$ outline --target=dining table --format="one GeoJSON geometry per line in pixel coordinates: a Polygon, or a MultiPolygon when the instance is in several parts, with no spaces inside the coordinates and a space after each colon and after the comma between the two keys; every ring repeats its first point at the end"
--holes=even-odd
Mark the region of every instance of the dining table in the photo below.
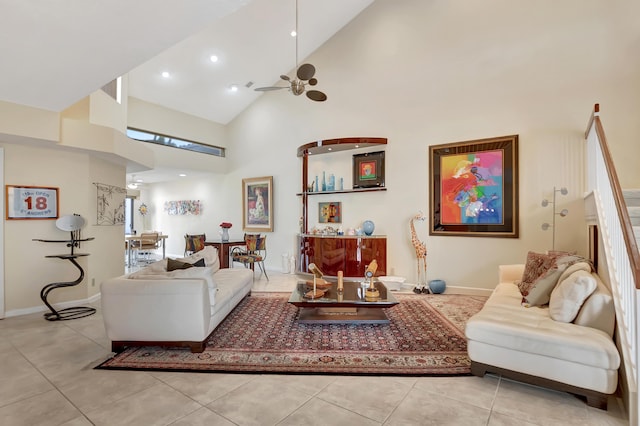
{"type": "MultiPolygon", "coordinates": [[[[133,242],[136,241],[141,242],[142,234],[126,234],[125,239],[127,255],[127,267],[132,265],[132,251],[133,242]]],[[[162,258],[164,259],[166,256],[166,246],[165,241],[169,236],[165,234],[159,234],[158,238],[161,243],[162,249],[162,258]]]]}

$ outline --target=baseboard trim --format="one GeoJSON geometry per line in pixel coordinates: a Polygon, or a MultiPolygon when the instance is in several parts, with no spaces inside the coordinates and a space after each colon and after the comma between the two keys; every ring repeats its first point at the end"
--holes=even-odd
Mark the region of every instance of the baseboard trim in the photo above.
{"type": "MultiPolygon", "coordinates": [[[[98,293],[86,299],[62,302],[53,304],[51,305],[57,310],[78,306],[89,304],[99,301],[102,294],[98,293]]],[[[49,309],[44,305],[38,306],[26,308],[7,311],[5,313],[5,318],[13,317],[32,314],[43,312],[49,312],[49,309]]]]}

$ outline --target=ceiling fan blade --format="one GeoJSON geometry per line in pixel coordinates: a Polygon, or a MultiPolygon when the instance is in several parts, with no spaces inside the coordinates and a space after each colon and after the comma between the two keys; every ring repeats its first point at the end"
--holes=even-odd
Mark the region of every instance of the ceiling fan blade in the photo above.
{"type": "Polygon", "coordinates": [[[290,77],[286,75],[280,75],[280,77],[281,79],[286,81],[290,81],[290,77]]]}
{"type": "Polygon", "coordinates": [[[289,87],[283,86],[271,86],[267,87],[262,87],[256,88],[253,90],[258,91],[264,92],[267,91],[273,91],[282,89],[286,89],[289,87]]]}
{"type": "Polygon", "coordinates": [[[327,99],[327,97],[325,93],[315,90],[310,90],[306,92],[306,95],[309,99],[320,102],[328,100],[327,99]]]}
{"type": "Polygon", "coordinates": [[[297,75],[300,80],[308,80],[312,78],[314,76],[315,72],[315,67],[311,64],[306,63],[300,66],[297,71],[297,75]]]}

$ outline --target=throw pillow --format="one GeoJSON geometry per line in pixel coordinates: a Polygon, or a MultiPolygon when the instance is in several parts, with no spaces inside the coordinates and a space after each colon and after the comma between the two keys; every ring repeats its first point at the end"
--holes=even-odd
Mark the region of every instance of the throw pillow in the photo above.
{"type": "Polygon", "coordinates": [[[541,253],[529,252],[527,258],[522,278],[518,285],[520,292],[523,297],[523,303],[527,306],[538,306],[548,303],[550,294],[556,284],[561,272],[556,267],[556,256],[541,253]]]}
{"type": "Polygon", "coordinates": [[[201,259],[204,259],[206,267],[213,266],[216,272],[220,268],[220,264],[218,256],[218,252],[216,248],[212,246],[206,246],[204,249],[189,256],[182,258],[175,259],[182,262],[192,263],[192,264],[201,259]]]}
{"type": "Polygon", "coordinates": [[[562,282],[565,279],[575,272],[581,270],[588,272],[592,272],[594,270],[590,261],[577,261],[564,270],[564,272],[559,276],[558,283],[562,282]]]}
{"type": "Polygon", "coordinates": [[[190,263],[181,261],[174,259],[169,258],[167,261],[167,273],[176,270],[183,269],[187,269],[193,267],[205,267],[205,259],[200,259],[194,263],[190,263]]]}
{"type": "Polygon", "coordinates": [[[597,282],[590,272],[582,270],[578,270],[559,283],[551,293],[549,305],[549,312],[552,319],[562,322],[572,322],[576,317],[585,300],[594,292],[597,286],[597,282]]]}
{"type": "Polygon", "coordinates": [[[545,254],[529,252],[522,279],[518,286],[523,297],[522,303],[526,306],[540,306],[549,303],[550,295],[565,270],[576,263],[589,261],[580,256],[567,254],[563,252],[557,252],[554,254],[545,254]]]}
{"type": "Polygon", "coordinates": [[[167,258],[167,271],[170,272],[175,270],[192,268],[190,267],[194,266],[190,263],[184,262],[169,258],[168,260],[167,258]]]}

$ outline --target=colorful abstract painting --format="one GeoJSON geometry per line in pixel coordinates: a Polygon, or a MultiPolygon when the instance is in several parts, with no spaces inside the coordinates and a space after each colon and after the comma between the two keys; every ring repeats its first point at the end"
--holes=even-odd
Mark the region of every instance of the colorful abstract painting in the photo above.
{"type": "Polygon", "coordinates": [[[468,154],[445,156],[441,157],[441,190],[442,198],[441,223],[446,224],[501,224],[503,220],[503,160],[504,154],[502,150],[495,150],[468,154]]]}
{"type": "Polygon", "coordinates": [[[518,135],[497,137],[429,146],[430,228],[430,235],[467,236],[518,238],[519,232],[518,179],[518,135]]]}

